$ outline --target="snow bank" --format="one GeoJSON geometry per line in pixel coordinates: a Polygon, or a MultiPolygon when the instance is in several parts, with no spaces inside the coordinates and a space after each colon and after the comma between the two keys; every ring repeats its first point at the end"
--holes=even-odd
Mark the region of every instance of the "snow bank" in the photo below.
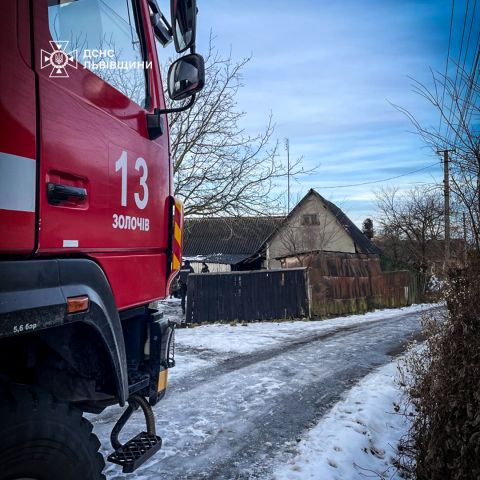
{"type": "Polygon", "coordinates": [[[394,403],[400,402],[401,391],[394,381],[397,362],[394,361],[378,369],[365,377],[345,395],[344,399],[337,403],[306,436],[298,445],[298,454],[288,463],[278,466],[272,475],[275,480],[315,479],[328,480],[350,480],[370,478],[387,479],[400,479],[392,462],[396,455],[396,450],[399,440],[408,428],[408,423],[404,417],[394,412],[394,403]]]}

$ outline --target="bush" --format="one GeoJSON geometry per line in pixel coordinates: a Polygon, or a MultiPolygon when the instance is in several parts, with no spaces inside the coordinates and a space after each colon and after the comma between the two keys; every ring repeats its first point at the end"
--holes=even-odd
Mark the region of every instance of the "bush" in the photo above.
{"type": "Polygon", "coordinates": [[[406,477],[419,480],[480,479],[480,265],[476,264],[467,271],[451,273],[446,293],[447,313],[445,318],[435,317],[423,318],[423,328],[426,338],[426,348],[412,350],[400,369],[410,408],[406,409],[413,418],[408,436],[400,443],[400,469],[406,477]]]}

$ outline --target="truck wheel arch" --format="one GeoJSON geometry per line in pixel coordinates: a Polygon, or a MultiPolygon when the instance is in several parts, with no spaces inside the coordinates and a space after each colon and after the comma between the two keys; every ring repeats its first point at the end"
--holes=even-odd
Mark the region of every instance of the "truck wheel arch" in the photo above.
{"type": "Polygon", "coordinates": [[[66,335],[64,328],[74,331],[85,331],[85,326],[100,339],[111,365],[117,392],[118,402],[123,406],[128,396],[128,382],[125,349],[121,322],[110,285],[103,271],[97,263],[87,258],[70,259],[15,260],[0,262],[0,344],[9,341],[22,342],[22,338],[31,339],[33,335],[45,342],[48,346],[64,357],[49,334],[62,331],[62,335],[66,335]],[[89,307],[87,311],[71,314],[67,313],[67,298],[85,295],[89,297],[89,307]]]}

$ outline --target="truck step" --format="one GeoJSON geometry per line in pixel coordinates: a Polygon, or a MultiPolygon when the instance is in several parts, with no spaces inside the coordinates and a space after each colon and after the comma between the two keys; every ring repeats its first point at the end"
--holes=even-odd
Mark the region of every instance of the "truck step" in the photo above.
{"type": "Polygon", "coordinates": [[[140,466],[160,449],[162,444],[162,440],[159,436],[145,432],[141,432],[132,439],[108,456],[108,461],[123,466],[123,473],[130,473],[137,469],[140,466]]]}

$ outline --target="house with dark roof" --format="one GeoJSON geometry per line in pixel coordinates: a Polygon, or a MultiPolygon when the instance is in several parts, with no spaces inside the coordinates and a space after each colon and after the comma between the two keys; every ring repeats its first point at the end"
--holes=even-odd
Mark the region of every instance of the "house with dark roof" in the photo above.
{"type": "Polygon", "coordinates": [[[319,252],[331,252],[357,254],[377,255],[381,253],[380,249],[372,243],[338,206],[327,200],[311,188],[309,191],[282,222],[281,228],[277,229],[267,240],[266,257],[266,264],[268,268],[279,268],[283,265],[283,261],[289,257],[300,257],[307,254],[319,252]]]}
{"type": "Polygon", "coordinates": [[[184,237],[184,258],[189,258],[196,271],[200,270],[201,262],[207,263],[211,271],[250,270],[280,268],[286,258],[321,251],[370,254],[377,255],[380,251],[337,206],[325,199],[312,188],[287,216],[194,218],[185,220],[184,237]]]}
{"type": "Polygon", "coordinates": [[[286,217],[280,216],[263,217],[219,217],[186,219],[184,225],[184,240],[183,257],[190,260],[195,270],[199,270],[199,265],[204,261],[209,267],[210,271],[221,271],[258,270],[264,266],[265,254],[265,242],[281,225],[286,217]]]}

